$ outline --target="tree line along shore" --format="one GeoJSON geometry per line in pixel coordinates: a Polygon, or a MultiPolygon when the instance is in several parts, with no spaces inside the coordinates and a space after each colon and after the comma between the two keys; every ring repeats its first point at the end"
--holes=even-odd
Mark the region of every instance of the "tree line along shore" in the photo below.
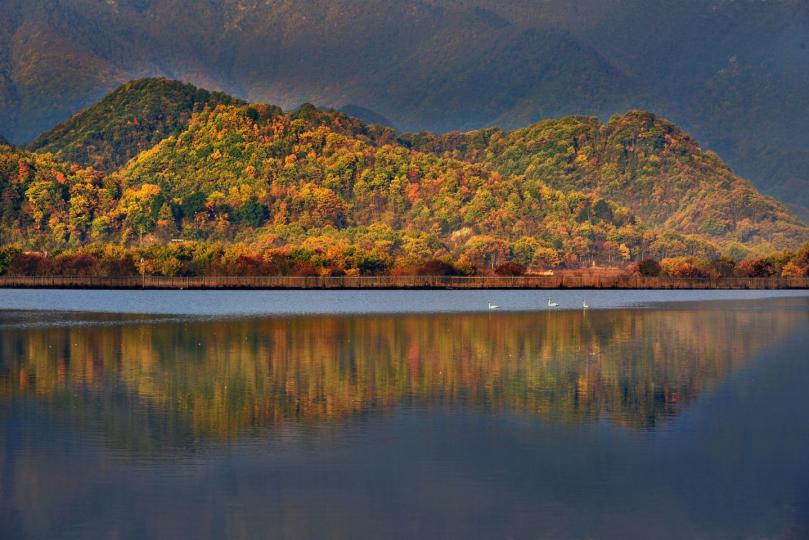
{"type": "Polygon", "coordinates": [[[770,256],[735,261],[729,258],[705,259],[690,257],[666,258],[660,261],[650,258],[615,267],[528,267],[512,261],[492,267],[474,266],[445,259],[432,259],[411,267],[397,266],[386,260],[359,255],[355,260],[345,260],[338,264],[325,264],[329,259],[321,255],[275,250],[254,255],[226,246],[219,247],[192,242],[144,249],[127,249],[111,246],[99,246],[54,254],[10,248],[0,249],[0,287],[13,287],[218,289],[223,288],[514,288],[656,288],[664,289],[691,288],[721,289],[780,288],[806,288],[809,283],[809,243],[794,251],[784,251],[770,256]]]}
{"type": "Polygon", "coordinates": [[[429,289],[441,290],[446,289],[809,289],[809,277],[756,277],[680,278],[665,276],[655,277],[624,273],[562,273],[552,275],[494,276],[426,276],[422,275],[340,276],[149,276],[106,277],[94,276],[0,276],[0,288],[142,289],[189,290],[242,289],[429,289]]]}

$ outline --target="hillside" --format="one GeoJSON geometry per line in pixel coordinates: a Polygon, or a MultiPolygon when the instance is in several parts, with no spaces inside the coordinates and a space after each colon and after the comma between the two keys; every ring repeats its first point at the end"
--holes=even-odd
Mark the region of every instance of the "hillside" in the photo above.
{"type": "Polygon", "coordinates": [[[485,163],[506,176],[522,175],[529,179],[541,180],[557,190],[570,191],[574,190],[610,200],[627,207],[647,225],[703,237],[730,251],[752,244],[771,251],[791,244],[805,235],[806,228],[774,199],[762,195],[748,182],[736,176],[714,152],[704,152],[691,137],[671,123],[650,113],[634,111],[614,117],[604,124],[594,117],[571,117],[543,121],[524,129],[507,132],[495,129],[441,136],[426,134],[403,135],[402,141],[412,148],[435,152],[467,161],[485,163]]]}
{"type": "Polygon", "coordinates": [[[85,166],[90,165],[99,170],[114,171],[140,152],[150,148],[169,135],[176,135],[186,127],[193,113],[218,104],[233,104],[241,102],[225,94],[199,89],[192,85],[164,79],[142,79],[125,84],[94,105],[77,113],[65,122],[37,137],[27,148],[40,152],[52,152],[60,159],[85,166]]]}
{"type": "MultiPolygon", "coordinates": [[[[565,117],[511,132],[493,129],[463,134],[408,134],[399,136],[390,128],[368,125],[345,114],[305,105],[287,114],[276,106],[238,103],[198,107],[176,134],[170,134],[111,173],[58,159],[61,148],[43,154],[6,146],[0,148],[0,244],[34,250],[57,251],[91,245],[114,249],[182,249],[169,242],[178,238],[201,243],[187,258],[261,256],[266,260],[304,261],[310,267],[369,272],[414,268],[434,258],[454,261],[461,268],[489,270],[508,262],[534,267],[577,266],[591,263],[620,264],[647,256],[715,258],[722,252],[737,259],[797,246],[809,238],[809,231],[774,200],[759,194],[749,183],[733,175],[715,154],[704,152],[677,126],[648,113],[630,112],[604,124],[590,117],[565,117]]],[[[126,122],[129,114],[108,105],[92,107],[62,128],[65,133],[95,132],[109,144],[98,148],[95,161],[109,163],[156,138],[149,122],[126,122]],[[127,136],[108,137],[106,125],[127,136]]],[[[175,86],[164,81],[141,82],[123,88],[101,103],[130,102],[129,95],[141,96],[140,86],[156,84],[170,95],[175,86]]],[[[163,126],[180,126],[185,113],[171,115],[153,111],[150,118],[167,119],[163,126]]],[[[161,98],[156,90],[146,101],[176,108],[177,100],[161,98]]]]}
{"type": "Polygon", "coordinates": [[[113,246],[159,246],[176,237],[236,246],[243,254],[279,250],[287,257],[306,260],[311,264],[363,270],[415,267],[433,258],[449,258],[464,267],[490,269],[510,261],[540,266],[575,265],[592,259],[621,262],[644,250],[649,253],[716,256],[716,247],[699,238],[648,230],[628,209],[602,198],[555,190],[538,180],[517,176],[505,177],[488,167],[409,149],[396,143],[392,130],[368,126],[341,113],[325,112],[308,105],[287,115],[270,106],[219,106],[196,113],[186,130],[145,151],[112,175],[58,161],[50,154],[39,155],[5,146],[0,153],[0,185],[5,197],[0,213],[2,243],[29,249],[53,251],[90,244],[113,246]]]}
{"type": "MultiPolygon", "coordinates": [[[[150,220],[134,218],[128,209],[113,222],[110,233],[127,242],[146,234],[235,241],[277,247],[293,244],[322,254],[341,253],[340,257],[375,256],[381,261],[399,260],[401,266],[413,266],[434,257],[448,256],[482,268],[492,268],[513,258],[530,265],[538,255],[555,265],[564,258],[621,258],[621,241],[640,246],[643,230],[627,210],[609,202],[575,193],[564,194],[536,181],[527,181],[521,177],[504,177],[487,167],[410,150],[396,143],[392,130],[370,128],[340,113],[324,112],[308,106],[288,115],[268,106],[221,107],[197,115],[186,130],[138,156],[113,176],[125,189],[121,197],[123,204],[152,210],[150,220]],[[598,205],[608,209],[604,216],[584,217],[584,209],[598,205]]],[[[708,254],[714,248],[695,240],[692,248],[708,254]]]]}
{"type": "Polygon", "coordinates": [[[350,0],[256,1],[128,0],[0,0],[0,135],[22,145],[129,79],[160,75],[222,90],[250,101],[272,102],[291,109],[306,101],[340,109],[350,103],[352,114],[370,110],[390,124],[408,130],[466,130],[495,125],[508,129],[524,127],[541,119],[576,114],[596,115],[603,119],[633,108],[655,111],[681,125],[762,191],[780,198],[809,219],[809,155],[802,141],[809,118],[809,4],[801,0],[689,0],[653,3],[641,9],[628,0],[548,0],[541,2],[518,0],[370,0],[359,3],[350,0]]]}

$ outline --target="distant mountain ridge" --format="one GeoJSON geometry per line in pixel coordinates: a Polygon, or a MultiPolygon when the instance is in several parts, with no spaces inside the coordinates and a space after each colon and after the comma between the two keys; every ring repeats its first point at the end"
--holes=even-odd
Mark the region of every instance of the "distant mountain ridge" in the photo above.
{"type": "Polygon", "coordinates": [[[339,111],[359,119],[368,124],[373,124],[396,128],[394,122],[382,115],[364,107],[352,104],[347,104],[339,108],[339,111]]]}
{"type": "Polygon", "coordinates": [[[809,6],[804,0],[688,0],[645,3],[642,9],[630,0],[547,0],[539,3],[516,0],[307,0],[197,2],[189,0],[0,0],[4,21],[0,26],[0,134],[21,145],[128,80],[159,75],[222,90],[246,100],[276,103],[289,110],[306,101],[338,109],[350,103],[375,112],[404,130],[469,130],[494,125],[507,129],[522,128],[539,120],[575,114],[595,115],[603,119],[630,109],[651,110],[675,121],[708,148],[717,151],[735,171],[809,218],[809,154],[803,141],[809,118],[809,6]]]}

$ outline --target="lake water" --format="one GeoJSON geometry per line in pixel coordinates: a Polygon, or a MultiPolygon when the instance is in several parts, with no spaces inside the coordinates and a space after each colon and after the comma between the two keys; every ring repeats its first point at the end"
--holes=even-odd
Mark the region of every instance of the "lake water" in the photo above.
{"type": "Polygon", "coordinates": [[[809,375],[809,297],[806,292],[680,291],[197,292],[0,291],[0,538],[232,538],[799,539],[809,538],[809,375]],[[570,310],[547,310],[548,296],[570,310]],[[487,301],[499,303],[504,311],[486,312],[487,301]],[[597,310],[576,309],[584,298],[597,310]]]}
{"type": "Polygon", "coordinates": [[[770,298],[809,297],[807,290],[512,290],[303,290],[246,291],[152,290],[47,290],[0,289],[0,310],[78,311],[82,312],[171,314],[207,316],[416,313],[458,313],[486,311],[489,301],[499,306],[499,311],[579,310],[585,300],[592,310],[643,306],[651,303],[726,300],[760,300],[770,298]],[[548,308],[548,299],[560,305],[554,308],[548,308]]]}

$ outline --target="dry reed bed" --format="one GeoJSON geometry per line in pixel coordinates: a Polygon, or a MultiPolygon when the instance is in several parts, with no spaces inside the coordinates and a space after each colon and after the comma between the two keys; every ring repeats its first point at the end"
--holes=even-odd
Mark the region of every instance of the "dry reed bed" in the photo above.
{"type": "Polygon", "coordinates": [[[487,276],[460,277],[440,276],[372,276],[320,277],[252,276],[232,277],[210,276],[180,277],[146,276],[120,277],[91,277],[43,276],[39,277],[5,276],[0,277],[0,288],[65,288],[88,289],[341,289],[584,289],[809,289],[809,278],[724,278],[712,279],[651,277],[619,275],[588,276],[584,275],[560,275],[556,276],[529,276],[509,277],[487,276]]]}

